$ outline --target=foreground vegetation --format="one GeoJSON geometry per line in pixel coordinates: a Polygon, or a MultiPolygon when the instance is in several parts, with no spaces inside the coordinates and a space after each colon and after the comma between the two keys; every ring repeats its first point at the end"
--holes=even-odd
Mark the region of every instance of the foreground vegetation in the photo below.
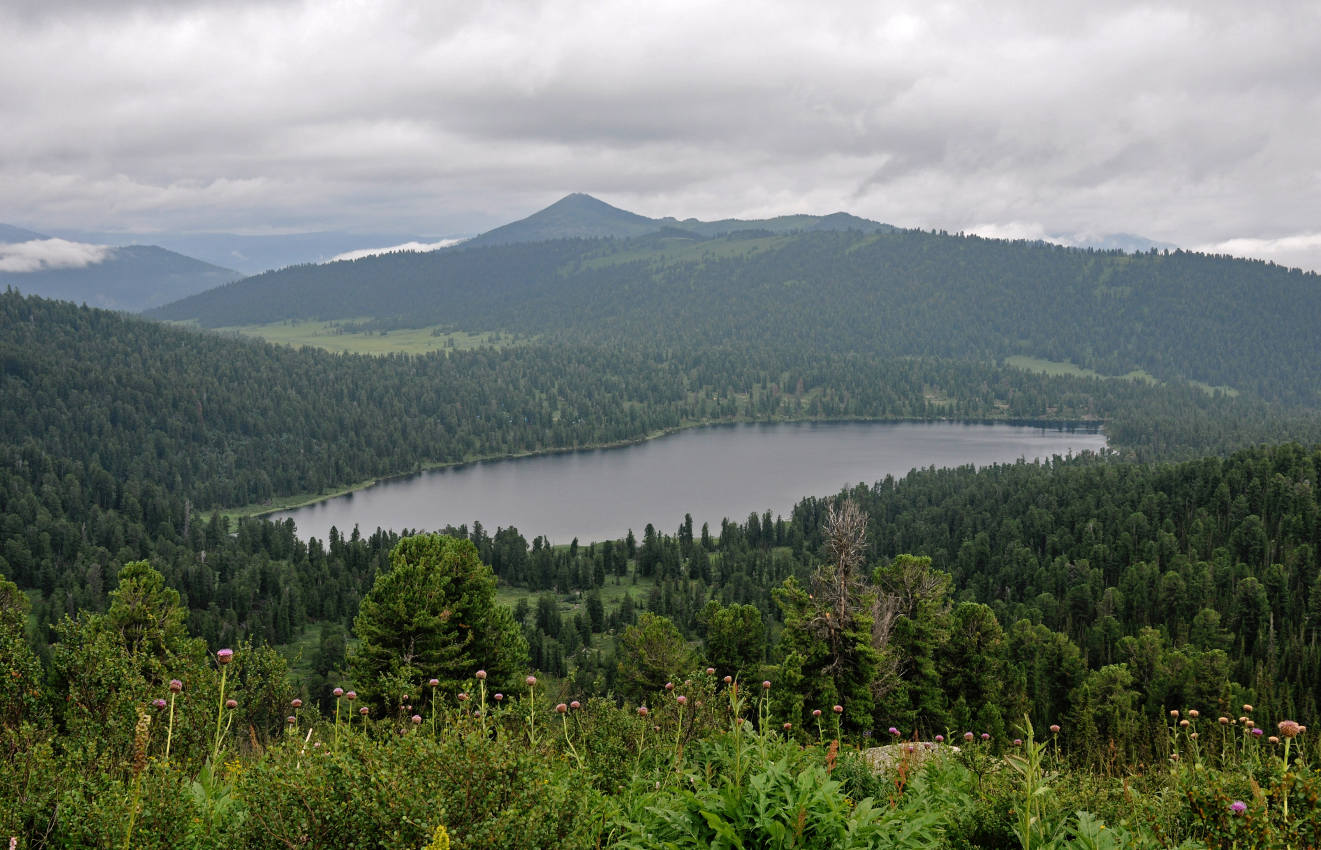
{"type": "MultiPolygon", "coordinates": [[[[1068,725],[1037,729],[1025,718],[1006,734],[954,729],[930,736],[898,728],[850,735],[852,702],[814,706],[801,723],[783,708],[803,699],[777,680],[725,673],[716,666],[683,670],[638,702],[576,698],[571,682],[542,680],[510,667],[519,643],[480,643],[505,628],[466,623],[489,606],[493,580],[467,541],[428,536],[403,541],[358,614],[363,643],[325,713],[306,700],[276,654],[264,648],[211,649],[187,633],[177,598],[145,562],[126,566],[107,613],[66,621],[47,672],[22,641],[22,598],[10,583],[0,583],[1,743],[10,780],[0,785],[0,832],[21,847],[589,847],[926,848],[1313,847],[1321,840],[1321,780],[1313,738],[1293,720],[1264,717],[1247,704],[1236,718],[1173,709],[1152,745],[1159,759],[1088,766],[1068,725]],[[395,606],[429,585],[441,599],[420,609],[395,606]],[[453,619],[431,617],[439,604],[476,606],[453,619]],[[453,641],[454,629],[467,630],[472,640],[453,641]],[[427,635],[437,639],[431,650],[416,643],[427,635]]],[[[784,670],[764,665],[755,672],[772,677],[784,670]]]]}

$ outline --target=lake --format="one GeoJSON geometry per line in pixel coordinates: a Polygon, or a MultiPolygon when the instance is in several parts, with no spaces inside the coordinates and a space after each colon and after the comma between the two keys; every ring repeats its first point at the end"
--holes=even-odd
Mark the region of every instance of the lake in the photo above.
{"type": "Polygon", "coordinates": [[[352,493],[270,516],[275,519],[293,518],[300,536],[326,539],[332,525],[347,535],[356,523],[365,535],[378,528],[428,530],[478,521],[493,535],[497,527],[514,525],[528,540],[543,534],[553,543],[584,542],[622,537],[632,528],[639,537],[647,522],[671,534],[690,512],[698,529],[706,521],[716,533],[723,518],[744,522],[752,511],[786,515],[803,496],[827,496],[861,482],[869,485],[891,474],[899,478],[915,468],[977,466],[1043,458],[1104,448],[1105,436],[1093,430],[1065,430],[1005,424],[847,422],[748,424],[694,428],[635,445],[475,463],[384,481],[352,493]]]}

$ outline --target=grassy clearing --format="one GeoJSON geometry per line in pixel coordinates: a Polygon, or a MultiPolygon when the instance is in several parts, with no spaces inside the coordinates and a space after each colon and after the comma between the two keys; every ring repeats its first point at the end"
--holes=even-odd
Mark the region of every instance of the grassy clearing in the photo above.
{"type": "Polygon", "coordinates": [[[287,321],[270,324],[234,326],[215,329],[221,333],[230,333],[259,338],[274,343],[297,347],[306,345],[333,352],[378,355],[402,353],[417,354],[435,351],[467,350],[485,346],[498,348],[516,344],[515,336],[501,332],[477,333],[448,330],[439,325],[417,328],[362,332],[345,330],[345,322],[329,321],[287,321]]]}
{"type": "Polygon", "coordinates": [[[1027,371],[1043,373],[1054,376],[1070,376],[1139,381],[1152,385],[1159,385],[1159,381],[1144,370],[1134,370],[1122,375],[1105,375],[1066,361],[1053,361],[1020,355],[1005,358],[1006,365],[1027,371]]]}
{"type": "MultiPolygon", "coordinates": [[[[634,582],[634,573],[617,578],[608,575],[605,585],[599,589],[606,614],[617,611],[625,595],[630,595],[640,610],[655,585],[654,578],[638,578],[634,582]]],[[[533,591],[526,587],[501,584],[497,589],[496,602],[514,608],[520,599],[525,599],[530,607],[535,609],[538,597],[550,591],[533,591]]],[[[576,591],[570,594],[556,593],[561,616],[570,617],[575,613],[585,613],[586,592],[580,593],[576,591]]]]}

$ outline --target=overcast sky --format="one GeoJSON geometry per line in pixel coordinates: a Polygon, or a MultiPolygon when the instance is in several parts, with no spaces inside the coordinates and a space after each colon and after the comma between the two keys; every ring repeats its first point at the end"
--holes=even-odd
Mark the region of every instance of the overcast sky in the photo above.
{"type": "Polygon", "coordinates": [[[152,232],[202,230],[253,233],[339,229],[448,236],[475,232],[524,216],[576,190],[645,215],[714,218],[845,211],[898,225],[1010,236],[1128,232],[1201,250],[1228,250],[1321,270],[1321,2],[1067,3],[1049,0],[990,3],[706,2],[246,2],[242,0],[3,0],[0,11],[0,221],[25,227],[152,232]]]}

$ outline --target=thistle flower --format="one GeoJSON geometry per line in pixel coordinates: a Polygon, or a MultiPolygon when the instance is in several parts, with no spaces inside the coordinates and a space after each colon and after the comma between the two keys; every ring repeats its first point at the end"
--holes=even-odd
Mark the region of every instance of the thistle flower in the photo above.
{"type": "Polygon", "coordinates": [[[500,702],[504,699],[504,695],[501,693],[496,693],[493,697],[495,701],[500,702]]]}
{"type": "Polygon", "coordinates": [[[181,681],[177,679],[172,679],[169,683],[169,690],[173,693],[181,693],[183,685],[181,681]]]}
{"type": "Polygon", "coordinates": [[[530,675],[526,677],[525,682],[529,687],[535,686],[537,680],[535,676],[530,675]]]}
{"type": "Polygon", "coordinates": [[[291,701],[291,705],[294,709],[298,709],[302,707],[303,703],[300,698],[295,698],[291,701]]]}
{"type": "Polygon", "coordinates": [[[733,680],[731,675],[725,675],[722,680],[726,684],[731,684],[733,680]]]}
{"type": "Polygon", "coordinates": [[[478,670],[475,674],[475,678],[479,680],[486,680],[487,676],[487,672],[484,670],[478,670]]]}
{"type": "Polygon", "coordinates": [[[1049,731],[1053,734],[1058,734],[1061,730],[1060,725],[1056,724],[1051,724],[1049,727],[1049,731]]]}
{"type": "Polygon", "coordinates": [[[814,709],[812,712],[812,716],[815,718],[819,718],[822,713],[820,709],[814,709]]]}
{"type": "Polygon", "coordinates": [[[226,708],[232,710],[236,709],[238,706],[237,700],[231,698],[226,700],[225,705],[226,708]]]}
{"type": "Polygon", "coordinates": [[[683,695],[676,696],[676,702],[681,706],[686,705],[687,701],[687,697],[683,695]]]}
{"type": "Polygon", "coordinates": [[[894,736],[899,736],[900,732],[896,727],[892,726],[888,729],[890,734],[894,736]]]}
{"type": "Polygon", "coordinates": [[[555,706],[555,712],[562,714],[566,713],[568,709],[567,705],[564,703],[560,703],[555,706]]]}
{"type": "Polygon", "coordinates": [[[842,705],[833,705],[832,711],[837,714],[842,714],[844,709],[842,705]]]}
{"type": "Polygon", "coordinates": [[[297,723],[297,717],[291,715],[286,718],[286,722],[291,726],[295,726],[297,723]]]}
{"type": "Polygon", "coordinates": [[[645,705],[638,707],[637,712],[639,716],[644,717],[648,716],[649,712],[648,708],[645,705]]]}
{"type": "Polygon", "coordinates": [[[787,722],[783,724],[784,731],[789,732],[792,728],[792,723],[787,722]]]}
{"type": "Polygon", "coordinates": [[[1021,738],[1016,738],[1013,740],[1013,744],[1016,748],[1022,746],[1023,742],[1021,738]]]}
{"type": "Polygon", "coordinates": [[[1290,720],[1283,720],[1276,725],[1282,738],[1289,739],[1293,738],[1298,735],[1302,728],[1297,722],[1290,720]]]}
{"type": "Polygon", "coordinates": [[[1229,718],[1225,716],[1220,716],[1218,719],[1218,723],[1221,725],[1228,725],[1230,722],[1229,718]]]}
{"type": "Polygon", "coordinates": [[[167,706],[167,702],[162,698],[158,698],[153,701],[152,705],[158,710],[164,710],[167,706]]]}
{"type": "Polygon", "coordinates": [[[970,731],[964,733],[964,740],[970,742],[974,740],[974,733],[970,731]]]}
{"type": "Polygon", "coordinates": [[[1253,712],[1253,706],[1250,704],[1243,704],[1242,708],[1245,714],[1253,712]]]}
{"type": "Polygon", "coordinates": [[[581,708],[581,704],[578,700],[574,700],[570,702],[569,707],[574,710],[577,710],[581,708]]]}
{"type": "Polygon", "coordinates": [[[1276,736],[1270,736],[1267,741],[1272,744],[1277,744],[1280,742],[1280,738],[1276,736]]]}
{"type": "Polygon", "coordinates": [[[674,682],[667,682],[664,687],[666,691],[673,691],[674,687],[674,682]]]}
{"type": "Polygon", "coordinates": [[[440,683],[437,678],[431,678],[428,683],[429,686],[433,688],[438,687],[440,683]]]}
{"type": "Polygon", "coordinates": [[[943,743],[945,739],[943,735],[937,734],[934,739],[936,743],[943,743]]]}
{"type": "Polygon", "coordinates": [[[364,717],[369,714],[369,708],[365,706],[359,709],[359,714],[364,717]]]}
{"type": "Polygon", "coordinates": [[[1192,718],[1196,719],[1199,715],[1199,711],[1195,709],[1191,709],[1193,710],[1189,710],[1188,715],[1192,718]]]}
{"type": "Polygon", "coordinates": [[[714,675],[716,671],[714,667],[707,667],[706,670],[707,675],[714,675]]]}
{"type": "Polygon", "coordinates": [[[768,680],[762,682],[762,686],[764,690],[768,690],[771,686],[771,682],[768,680]]]}
{"type": "Polygon", "coordinates": [[[414,714],[411,718],[411,722],[415,725],[420,725],[422,721],[421,715],[414,714]]]}
{"type": "Polygon", "coordinates": [[[984,741],[989,741],[991,737],[989,733],[983,732],[980,737],[984,741]]]}
{"type": "Polygon", "coordinates": [[[1252,734],[1256,737],[1260,737],[1265,733],[1261,727],[1254,727],[1252,730],[1252,734]]]}
{"type": "Polygon", "coordinates": [[[1185,728],[1190,727],[1190,722],[1188,719],[1184,719],[1179,722],[1180,727],[1185,728]]]}
{"type": "Polygon", "coordinates": [[[337,698],[344,697],[345,693],[342,687],[337,687],[333,689],[332,694],[337,698]]]}
{"type": "Polygon", "coordinates": [[[232,649],[224,648],[217,651],[216,655],[218,663],[222,665],[228,664],[232,661],[234,653],[232,649]]]}
{"type": "Polygon", "coordinates": [[[1173,718],[1178,718],[1180,713],[1178,709],[1174,709],[1169,711],[1169,715],[1173,718]]]}
{"type": "Polygon", "coordinates": [[[357,695],[355,691],[347,691],[344,695],[347,700],[352,701],[357,700],[357,695]]]}
{"type": "Polygon", "coordinates": [[[1247,807],[1246,803],[1240,800],[1234,800],[1229,807],[1234,814],[1242,814],[1246,811],[1247,807]]]}
{"type": "Polygon", "coordinates": [[[465,702],[470,698],[465,692],[460,692],[456,698],[461,702],[465,702]]]}

